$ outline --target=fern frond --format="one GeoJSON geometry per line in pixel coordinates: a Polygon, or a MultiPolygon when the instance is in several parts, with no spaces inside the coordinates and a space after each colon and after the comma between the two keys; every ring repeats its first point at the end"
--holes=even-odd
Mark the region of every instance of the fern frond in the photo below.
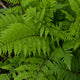
{"type": "Polygon", "coordinates": [[[75,11],[78,16],[80,12],[80,10],[79,5],[76,0],[69,0],[69,2],[73,11],[75,11]]]}
{"type": "Polygon", "coordinates": [[[63,61],[66,65],[69,70],[71,70],[71,60],[73,55],[71,53],[73,52],[69,50],[74,48],[73,44],[74,46],[74,41],[67,41],[63,43],[62,47],[59,46],[59,47],[54,50],[52,56],[51,54],[51,58],[56,58],[54,60],[58,61],[58,60],[62,59],[63,61]],[[66,43],[67,43],[67,44],[66,45],[66,43]]]}
{"type": "Polygon", "coordinates": [[[35,57],[34,58],[28,58],[28,60],[26,60],[30,62],[30,65],[23,65],[22,66],[15,69],[17,71],[19,72],[20,71],[20,74],[13,79],[16,80],[20,79],[20,80],[24,78],[20,77],[20,75],[23,75],[26,74],[25,77],[24,77],[25,79],[32,79],[35,80],[36,79],[36,80],[48,80],[47,76],[48,77],[48,75],[50,75],[53,74],[53,71],[52,70],[54,67],[53,67],[53,64],[50,61],[46,60],[46,62],[44,63],[44,60],[40,58],[40,59],[39,58],[38,59],[35,57]],[[23,71],[23,70],[28,70],[28,71],[21,73],[21,71],[23,71]],[[39,60],[39,63],[36,63],[34,64],[35,61],[39,60]],[[33,69],[34,66],[36,67],[33,69]],[[49,65],[47,65],[48,63],[49,65]],[[28,66],[30,66],[28,67],[28,66]],[[50,68],[48,69],[48,68],[50,68]],[[25,66],[26,66],[26,67],[25,66]],[[24,68],[25,67],[25,68],[24,68]],[[36,72],[37,71],[37,72],[36,72]],[[49,72],[50,72],[50,73],[49,72]]]}
{"type": "Polygon", "coordinates": [[[16,7],[9,8],[9,9],[4,11],[3,14],[16,14],[14,15],[18,14],[22,14],[22,11],[20,6],[16,6],[16,7]]]}
{"type": "Polygon", "coordinates": [[[80,70],[79,65],[80,65],[79,61],[80,57],[76,57],[74,55],[71,61],[72,62],[71,65],[71,70],[66,69],[66,68],[64,65],[63,66],[61,61],[59,62],[54,61],[54,63],[56,67],[56,68],[55,71],[56,69],[55,73],[57,77],[58,80],[79,80],[80,79],[80,75],[79,68],[80,70]],[[61,76],[62,76],[62,77],[61,78],[61,76]]]}
{"type": "Polygon", "coordinates": [[[79,0],[65,0],[66,4],[63,4],[63,1],[57,0],[3,0],[6,1],[8,3],[12,4],[12,6],[6,10],[0,14],[0,79],[4,80],[80,80],[80,71],[79,73],[80,67],[80,62],[79,64],[80,58],[80,49],[79,51],[80,43],[80,17],[79,15],[80,11],[80,7],[78,3],[79,2],[80,2],[79,0]],[[7,71],[7,73],[5,72],[2,71],[7,71]]]}
{"type": "Polygon", "coordinates": [[[18,23],[22,23],[23,22],[24,24],[22,16],[20,16],[16,14],[16,16],[15,16],[12,14],[6,14],[8,15],[3,16],[5,15],[0,15],[0,34],[2,30],[3,32],[3,30],[7,29],[10,24],[18,23]]]}
{"type": "Polygon", "coordinates": [[[70,21],[74,21],[74,18],[69,14],[65,11],[61,10],[63,11],[61,12],[66,14],[66,19],[68,19],[70,21]]]}
{"type": "MultiPolygon", "coordinates": [[[[21,52],[22,55],[21,56],[15,56],[13,59],[13,62],[10,57],[6,62],[5,60],[5,64],[2,66],[0,67],[3,69],[9,70],[10,71],[9,75],[10,73],[14,78],[14,80],[20,80],[24,79],[33,80],[46,80],[50,79],[49,76],[52,76],[53,72],[54,66],[50,60],[49,61],[47,55],[45,59],[44,55],[40,56],[39,55],[34,57],[23,58],[23,56],[22,56],[24,54],[22,53],[21,52]],[[11,68],[8,68],[9,63],[11,66],[11,68]],[[19,60],[18,62],[19,58],[21,58],[20,61],[19,60]],[[18,73],[18,75],[15,74],[18,73]]],[[[54,80],[55,80],[55,76],[54,75],[54,80]]]]}
{"type": "MultiPolygon", "coordinates": [[[[53,79],[54,80],[58,79],[59,80],[69,80],[67,79],[74,80],[72,79],[77,80],[79,80],[80,78],[80,76],[79,71],[78,73],[80,67],[77,65],[80,65],[80,63],[77,61],[80,60],[80,57],[78,57],[78,58],[74,56],[72,59],[72,63],[71,70],[68,70],[63,63],[64,62],[57,60],[56,62],[55,58],[51,59],[49,59],[50,54],[49,56],[45,58],[44,55],[42,58],[41,56],[29,57],[25,59],[22,55],[23,55],[23,52],[21,56],[15,56],[12,61],[11,58],[4,62],[6,63],[0,67],[0,68],[5,69],[10,71],[10,73],[14,78],[14,80],[23,80],[21,79],[35,80],[35,79],[38,80],[46,80],[44,79],[49,80],[51,80],[53,79]],[[7,64],[12,66],[11,68],[7,67],[7,64]],[[51,79],[50,78],[51,75],[53,75],[53,76],[52,79],[51,79]],[[16,74],[17,72],[17,76],[16,74]],[[56,74],[54,75],[52,74],[56,74]]],[[[5,75],[4,73],[3,76],[5,75]]]]}
{"type": "Polygon", "coordinates": [[[4,1],[15,4],[19,3],[19,0],[4,0],[4,1]]]}
{"type": "Polygon", "coordinates": [[[1,35],[0,39],[1,43],[1,47],[0,45],[2,51],[5,53],[8,51],[6,50],[10,51],[9,53],[11,53],[12,48],[13,49],[14,49],[15,54],[19,54],[21,51],[23,47],[23,50],[25,53],[26,56],[27,50],[29,55],[31,54],[31,50],[34,54],[34,56],[37,49],[40,55],[41,48],[43,51],[45,55],[47,51],[49,54],[49,48],[48,39],[40,38],[38,34],[36,34],[36,30],[35,27],[31,27],[31,28],[26,25],[20,23],[16,23],[14,24],[10,24],[12,25],[8,26],[9,29],[4,30],[1,35]],[[41,45],[42,44],[44,45],[41,45]]]}
{"type": "Polygon", "coordinates": [[[7,74],[1,74],[0,76],[0,80],[5,80],[5,79],[9,80],[9,78],[7,74]]]}

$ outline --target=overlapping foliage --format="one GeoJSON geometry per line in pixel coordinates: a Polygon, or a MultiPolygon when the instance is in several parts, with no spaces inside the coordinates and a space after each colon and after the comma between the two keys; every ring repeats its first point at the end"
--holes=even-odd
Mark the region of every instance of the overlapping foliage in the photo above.
{"type": "Polygon", "coordinates": [[[80,1],[78,0],[53,0],[4,0],[7,2],[12,3],[12,5],[18,5],[11,8],[11,7],[3,11],[2,10],[2,14],[0,14],[0,58],[1,56],[0,65],[0,71],[1,69],[0,76],[0,80],[80,80],[80,59],[79,55],[80,53],[79,49],[80,41],[80,14],[79,16],[80,10],[80,6],[79,8],[80,1]]]}

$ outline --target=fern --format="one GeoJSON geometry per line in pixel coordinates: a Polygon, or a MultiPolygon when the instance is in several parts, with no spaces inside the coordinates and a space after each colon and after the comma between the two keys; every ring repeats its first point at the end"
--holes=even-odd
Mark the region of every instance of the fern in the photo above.
{"type": "Polygon", "coordinates": [[[79,58],[80,53],[80,49],[79,51],[80,45],[80,28],[79,24],[80,20],[79,12],[80,12],[79,0],[65,0],[65,2],[58,0],[3,0],[6,1],[8,3],[10,3],[14,6],[12,7],[9,6],[9,8],[3,11],[1,11],[0,18],[0,80],[80,80],[80,71],[79,73],[80,67],[79,69],[80,63],[79,64],[80,56],[79,58]],[[68,6],[68,10],[67,8],[68,6]],[[69,11],[70,9],[70,13],[69,11]],[[73,14],[74,12],[74,16],[73,14]]]}
{"type": "Polygon", "coordinates": [[[19,3],[19,0],[4,0],[10,3],[16,4],[19,3]]]}

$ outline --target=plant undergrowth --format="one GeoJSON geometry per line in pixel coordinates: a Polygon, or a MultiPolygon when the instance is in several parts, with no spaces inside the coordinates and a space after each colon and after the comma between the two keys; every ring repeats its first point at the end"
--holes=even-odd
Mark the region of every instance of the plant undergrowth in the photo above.
{"type": "Polygon", "coordinates": [[[0,80],[80,80],[80,0],[4,0],[1,2],[5,2],[5,7],[0,9],[0,80]]]}

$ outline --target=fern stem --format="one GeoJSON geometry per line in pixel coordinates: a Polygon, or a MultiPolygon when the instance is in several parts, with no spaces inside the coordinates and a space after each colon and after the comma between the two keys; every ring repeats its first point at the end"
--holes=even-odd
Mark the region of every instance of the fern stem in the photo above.
{"type": "Polygon", "coordinates": [[[23,8],[20,1],[21,0],[18,0],[20,6],[22,11],[22,15],[24,12],[23,8]]]}
{"type": "Polygon", "coordinates": [[[36,77],[33,79],[36,80],[42,68],[49,57],[52,53],[54,51],[50,51],[50,53],[48,57],[47,55],[41,66],[40,67],[39,71],[37,73],[36,77]]]}
{"type": "MultiPolygon", "coordinates": [[[[18,39],[17,39],[13,41],[21,40],[21,39],[30,37],[41,36],[39,35],[33,35],[29,36],[25,37],[27,36],[23,37],[22,37],[18,39]]],[[[1,42],[4,47],[5,44],[1,42]]],[[[10,43],[14,42],[12,41],[8,42],[10,43]]],[[[8,43],[7,42],[7,44],[8,44],[8,43]]]]}

